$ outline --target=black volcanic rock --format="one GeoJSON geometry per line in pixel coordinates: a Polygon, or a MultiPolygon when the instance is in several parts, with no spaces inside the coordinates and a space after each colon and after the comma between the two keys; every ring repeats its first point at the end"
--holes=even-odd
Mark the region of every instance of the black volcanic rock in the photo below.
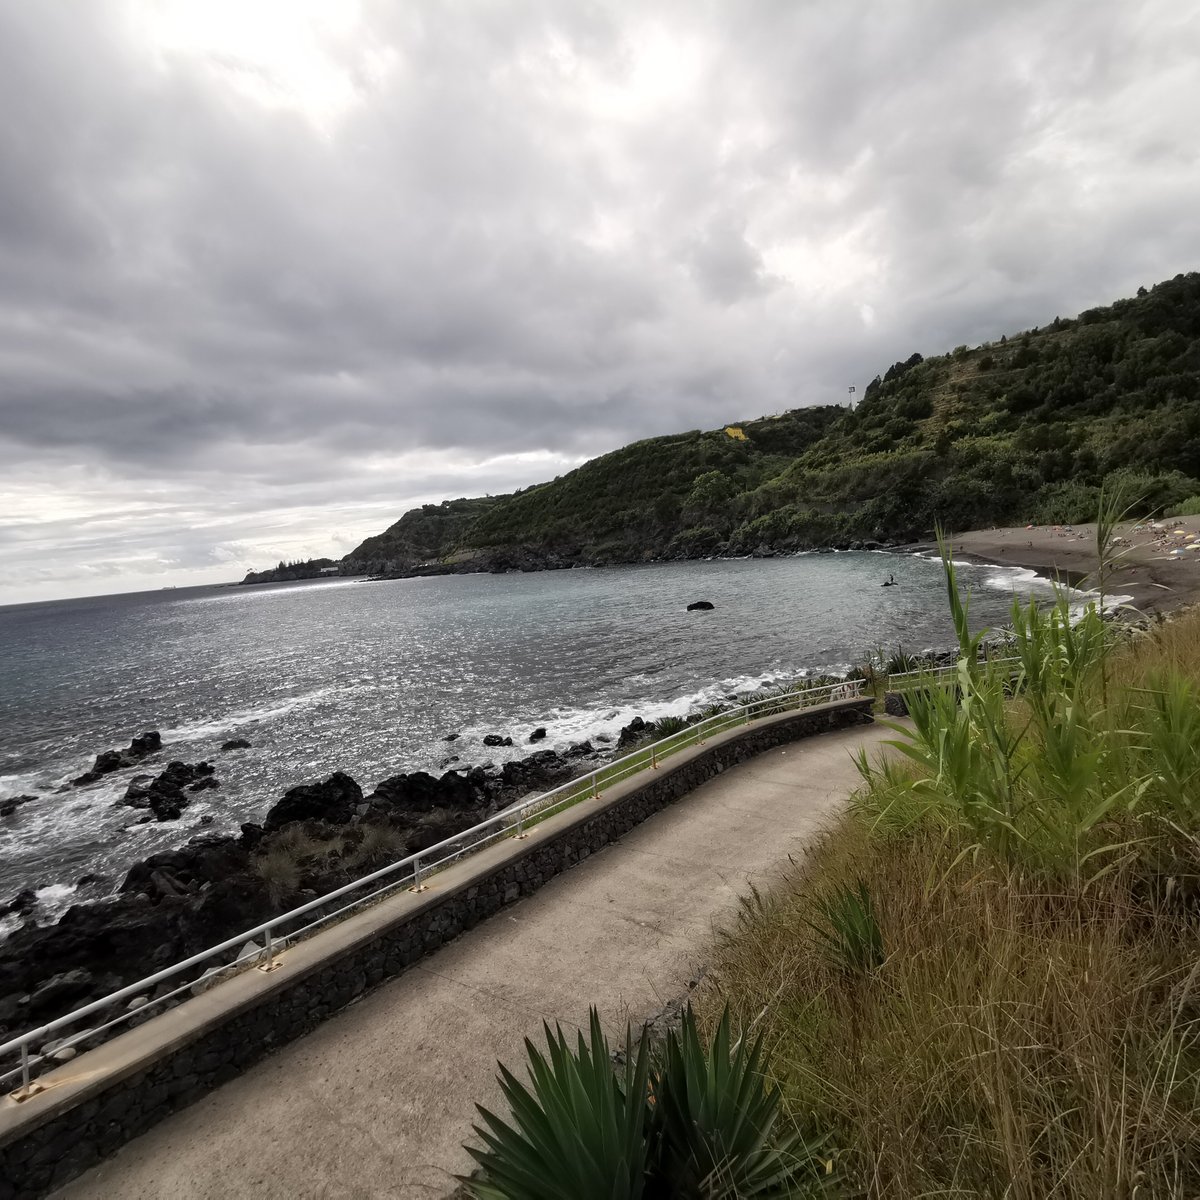
{"type": "Polygon", "coordinates": [[[702,600],[691,603],[687,605],[687,611],[706,611],[713,610],[715,607],[712,602],[706,600],[702,600]]]}
{"type": "Polygon", "coordinates": [[[18,808],[25,804],[37,799],[35,795],[26,794],[13,797],[0,803],[0,817],[7,817],[15,814],[18,808]]]}
{"type": "Polygon", "coordinates": [[[134,864],[127,873],[120,889],[121,893],[140,892],[154,899],[160,898],[162,880],[170,882],[171,890],[197,894],[206,883],[220,884],[224,879],[245,869],[249,862],[249,849],[240,838],[218,835],[207,835],[195,838],[179,849],[155,854],[134,864]]]}
{"type": "Polygon", "coordinates": [[[173,760],[157,778],[146,775],[135,776],[130,782],[121,803],[137,808],[150,810],[156,819],[161,821],[177,819],[190,801],[185,789],[192,792],[219,786],[212,765],[206,762],[189,764],[173,760]]]}
{"type": "Polygon", "coordinates": [[[0,916],[15,915],[24,917],[35,909],[38,902],[34,889],[25,889],[18,893],[6,904],[0,906],[0,916]]]}
{"type": "Polygon", "coordinates": [[[188,926],[188,901],[173,899],[154,904],[144,895],[125,894],[92,904],[76,905],[68,909],[54,926],[42,927],[28,925],[14,932],[0,947],[0,998],[21,993],[32,993],[58,976],[74,972],[90,972],[92,983],[86,988],[82,976],[74,974],[69,999],[65,988],[57,997],[51,993],[43,996],[44,1010],[38,1019],[51,1019],[87,1000],[103,995],[124,981],[132,982],[202,948],[188,926]]]}
{"type": "Polygon", "coordinates": [[[495,747],[512,746],[513,742],[511,737],[503,737],[497,734],[489,734],[482,737],[483,745],[489,747],[495,747]]]}
{"type": "Polygon", "coordinates": [[[229,739],[221,744],[221,751],[228,751],[251,748],[252,744],[248,739],[240,738],[229,739]]]}
{"type": "Polygon", "coordinates": [[[144,734],[133,738],[130,745],[128,753],[140,758],[157,751],[161,749],[161,734],[157,731],[149,731],[144,734]]]}
{"type": "Polygon", "coordinates": [[[342,772],[336,772],[323,783],[297,786],[291,789],[268,812],[263,822],[263,829],[269,833],[291,822],[314,819],[336,824],[348,823],[363,800],[362,789],[354,779],[342,772]]]}
{"type": "Polygon", "coordinates": [[[402,774],[381,781],[366,800],[374,809],[392,813],[419,814],[444,809],[474,809],[486,801],[488,795],[478,779],[451,769],[438,778],[425,772],[402,774]]]}
{"type": "Polygon", "coordinates": [[[27,1007],[28,1015],[35,1019],[47,1011],[59,1010],[89,995],[92,990],[94,979],[92,973],[86,969],[76,968],[54,976],[43,983],[30,995],[27,1007]]]}
{"type": "Polygon", "coordinates": [[[97,781],[105,775],[122,768],[134,765],[143,758],[161,749],[161,734],[157,731],[149,731],[133,738],[128,749],[122,751],[116,750],[107,750],[98,755],[91,769],[72,781],[74,786],[83,786],[97,781]]]}
{"type": "Polygon", "coordinates": [[[649,732],[650,726],[639,716],[635,716],[630,723],[621,729],[617,744],[617,749],[624,749],[637,743],[649,732]]]}
{"type": "Polygon", "coordinates": [[[531,744],[545,739],[547,735],[547,731],[545,727],[539,727],[532,731],[528,739],[531,744]]]}

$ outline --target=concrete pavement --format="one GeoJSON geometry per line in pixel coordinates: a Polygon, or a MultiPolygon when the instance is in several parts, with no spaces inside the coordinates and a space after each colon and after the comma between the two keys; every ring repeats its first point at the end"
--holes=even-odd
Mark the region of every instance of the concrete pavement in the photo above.
{"type": "Polygon", "coordinates": [[[173,1115],[57,1194],[65,1200],[197,1200],[250,1196],[267,1200],[374,1200],[444,1196],[453,1188],[452,1174],[471,1167],[461,1143],[469,1137],[475,1102],[500,1103],[494,1079],[496,1059],[520,1068],[526,1035],[540,1042],[542,1019],[573,1026],[586,1020],[588,1005],[596,1004],[611,1031],[623,1029],[627,1017],[640,1021],[685,992],[703,961],[714,923],[729,915],[752,880],[761,887],[798,855],[859,782],[850,752],[882,742],[888,731],[871,725],[792,743],[732,768],[527,898],[492,918],[186,1110],[173,1115]]]}

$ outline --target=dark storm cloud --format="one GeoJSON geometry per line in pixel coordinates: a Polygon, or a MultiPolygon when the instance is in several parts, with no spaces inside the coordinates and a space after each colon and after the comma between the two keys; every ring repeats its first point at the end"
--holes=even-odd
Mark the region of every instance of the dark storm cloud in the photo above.
{"type": "MultiPolygon", "coordinates": [[[[0,542],[12,577],[145,579],[163,571],[348,547],[413,501],[527,484],[638,436],[835,400],[914,349],[932,353],[1104,302],[1198,262],[1196,113],[1200,20],[1196,3],[1017,2],[988,6],[918,0],[851,5],[774,3],[400,6],[368,2],[297,63],[276,53],[319,5],[274,5],[279,37],[170,40],[149,3],[47,4],[0,0],[0,448],[11,468],[0,482],[0,542]]],[[[246,0],[240,18],[250,27],[272,7],[246,0]]]]}

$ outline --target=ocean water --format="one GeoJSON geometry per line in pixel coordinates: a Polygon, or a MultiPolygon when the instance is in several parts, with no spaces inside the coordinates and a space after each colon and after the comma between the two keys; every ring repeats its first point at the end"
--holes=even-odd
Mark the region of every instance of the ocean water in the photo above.
{"type": "MultiPolygon", "coordinates": [[[[131,862],[201,832],[236,831],[241,822],[258,820],[286,789],[345,769],[366,788],[395,772],[438,768],[453,753],[467,766],[526,754],[528,733],[538,725],[549,729],[543,749],[616,732],[636,714],[649,718],[686,711],[769,680],[826,670],[841,672],[879,646],[914,650],[953,643],[940,566],[929,559],[866,552],[526,574],[457,576],[387,582],[342,580],[175,590],[0,608],[0,800],[25,793],[38,797],[0,821],[0,900],[25,887],[38,887],[45,914],[68,904],[80,875],[100,871],[114,888],[131,862]],[[213,761],[222,787],[197,794],[179,822],[137,824],[138,811],[116,804],[132,775],[176,759],[213,761]],[[164,751],[142,767],[122,770],[87,788],[66,787],[102,750],[127,746],[131,737],[151,728],[162,732],[164,751]],[[491,732],[514,737],[513,749],[485,749],[480,739],[491,732]],[[252,749],[222,754],[220,743],[236,736],[251,739],[252,749]],[[701,598],[714,602],[714,611],[687,613],[686,604],[701,598]],[[900,587],[879,586],[893,572],[900,587]]],[[[977,625],[1003,623],[1014,591],[1050,595],[1050,586],[1026,570],[970,566],[962,569],[977,625]]]]}

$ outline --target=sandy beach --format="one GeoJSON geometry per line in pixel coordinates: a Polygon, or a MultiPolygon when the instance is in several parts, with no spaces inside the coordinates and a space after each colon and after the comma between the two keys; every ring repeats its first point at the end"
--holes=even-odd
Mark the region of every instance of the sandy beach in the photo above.
{"type": "MultiPolygon", "coordinates": [[[[1115,547],[1116,564],[1105,591],[1130,597],[1130,604],[1147,613],[1168,612],[1200,601],[1200,550],[1190,550],[1193,535],[1200,535],[1200,516],[1125,522],[1116,531],[1121,541],[1115,547]]],[[[1008,527],[967,532],[953,537],[954,552],[998,564],[1025,567],[1066,583],[1094,587],[1097,565],[1095,524],[1069,526],[1008,527]]]]}

